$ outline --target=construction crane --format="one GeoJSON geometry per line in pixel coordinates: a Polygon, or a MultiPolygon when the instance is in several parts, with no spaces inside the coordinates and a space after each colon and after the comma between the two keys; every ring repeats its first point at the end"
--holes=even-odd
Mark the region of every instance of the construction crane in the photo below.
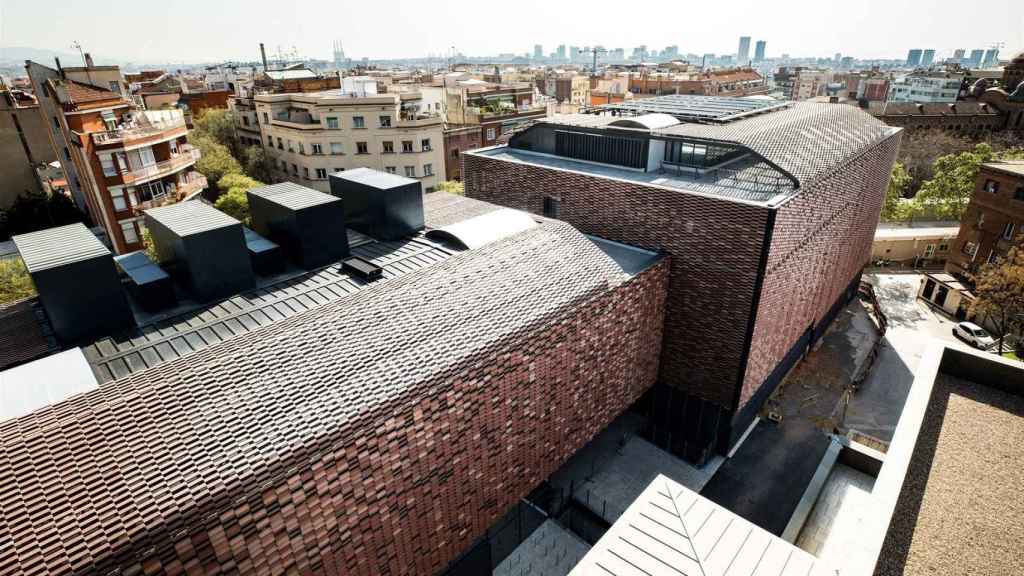
{"type": "Polygon", "coordinates": [[[577,53],[583,54],[588,52],[592,54],[592,77],[597,77],[596,66],[597,62],[598,54],[606,54],[607,50],[605,48],[598,46],[594,46],[596,47],[585,49],[579,49],[577,53]]]}

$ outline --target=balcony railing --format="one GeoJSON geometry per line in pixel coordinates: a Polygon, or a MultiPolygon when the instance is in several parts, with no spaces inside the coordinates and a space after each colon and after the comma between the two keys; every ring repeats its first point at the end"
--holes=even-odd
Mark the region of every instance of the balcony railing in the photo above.
{"type": "Polygon", "coordinates": [[[207,178],[197,172],[192,172],[190,177],[186,182],[178,184],[177,187],[161,195],[152,197],[148,200],[138,203],[132,207],[137,215],[141,215],[143,211],[152,208],[176,203],[184,200],[190,196],[205,189],[208,184],[207,178]]]}
{"type": "Polygon", "coordinates": [[[200,159],[201,155],[200,151],[195,148],[187,148],[180,151],[179,155],[152,165],[143,167],[129,171],[122,172],[121,176],[125,183],[131,183],[162,176],[169,174],[195,163],[200,159]]]}
{"type": "Polygon", "coordinates": [[[186,122],[184,117],[180,117],[144,126],[139,126],[102,132],[96,132],[92,134],[94,143],[100,145],[124,142],[124,141],[142,138],[159,134],[166,131],[179,128],[186,128],[186,122]]]}

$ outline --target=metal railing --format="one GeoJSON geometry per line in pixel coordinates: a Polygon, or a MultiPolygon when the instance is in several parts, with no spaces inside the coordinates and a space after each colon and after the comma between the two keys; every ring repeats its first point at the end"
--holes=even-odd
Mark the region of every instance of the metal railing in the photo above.
{"type": "Polygon", "coordinates": [[[140,126],[124,128],[111,131],[97,132],[92,134],[93,140],[95,144],[108,144],[120,142],[127,140],[136,139],[154,135],[173,129],[186,127],[186,123],[184,117],[176,119],[158,122],[152,124],[147,126],[140,126]]]}
{"type": "Polygon", "coordinates": [[[141,215],[143,211],[152,208],[172,204],[184,200],[189,196],[204,189],[208,186],[208,181],[206,177],[194,171],[191,176],[187,181],[180,183],[174,188],[161,195],[155,196],[147,200],[141,202],[131,207],[137,215],[141,215]]]}
{"type": "Polygon", "coordinates": [[[201,156],[200,150],[193,148],[188,148],[182,150],[179,155],[152,165],[128,171],[122,172],[122,178],[125,183],[131,183],[146,179],[165,175],[192,164],[199,160],[201,156]]]}

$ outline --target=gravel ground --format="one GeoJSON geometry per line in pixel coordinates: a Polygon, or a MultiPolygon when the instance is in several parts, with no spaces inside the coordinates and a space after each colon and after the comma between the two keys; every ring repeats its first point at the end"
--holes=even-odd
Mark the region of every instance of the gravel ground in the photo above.
{"type": "Polygon", "coordinates": [[[1024,575],[1024,470],[1019,460],[1024,442],[1024,398],[943,375],[935,385],[905,481],[876,570],[876,575],[1024,575]]]}

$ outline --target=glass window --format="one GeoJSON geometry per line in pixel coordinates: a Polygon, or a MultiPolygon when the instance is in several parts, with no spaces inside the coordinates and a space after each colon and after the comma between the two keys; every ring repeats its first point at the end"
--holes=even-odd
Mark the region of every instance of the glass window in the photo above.
{"type": "Polygon", "coordinates": [[[171,140],[169,143],[170,152],[175,155],[177,155],[179,151],[178,146],[178,142],[175,140],[171,140]]]}
{"type": "Polygon", "coordinates": [[[289,152],[294,152],[293,143],[294,142],[290,139],[288,139],[287,142],[287,148],[289,152]]]}
{"type": "Polygon", "coordinates": [[[391,117],[386,115],[382,115],[379,117],[380,123],[380,127],[385,128],[391,127],[391,117]]]}
{"type": "Polygon", "coordinates": [[[297,176],[298,174],[298,169],[297,165],[293,163],[291,166],[292,168],[292,174],[297,176]]]}
{"type": "Polygon", "coordinates": [[[309,173],[310,175],[309,168],[307,167],[303,167],[303,175],[307,180],[309,177],[309,173]]]}
{"type": "Polygon", "coordinates": [[[273,146],[273,136],[269,136],[268,134],[268,138],[267,145],[269,146],[273,146]]]}
{"type": "Polygon", "coordinates": [[[263,123],[265,124],[269,123],[268,113],[264,112],[262,114],[263,119],[263,123]]]}
{"type": "Polygon", "coordinates": [[[1015,226],[1013,222],[1007,222],[1004,227],[1002,238],[1009,240],[1013,238],[1013,233],[1015,226]]]}
{"type": "Polygon", "coordinates": [[[993,193],[997,193],[999,188],[999,183],[990,179],[985,181],[984,190],[987,192],[993,193]]]}
{"type": "Polygon", "coordinates": [[[421,139],[421,147],[423,151],[430,151],[431,149],[431,143],[429,138],[425,139],[421,139]]]}
{"type": "Polygon", "coordinates": [[[117,167],[112,154],[101,154],[100,157],[103,172],[105,176],[116,176],[118,173],[117,167]]]}
{"type": "Polygon", "coordinates": [[[128,205],[124,193],[124,189],[120,189],[111,191],[111,196],[113,205],[115,211],[123,211],[128,209],[128,205]]]}
{"type": "Polygon", "coordinates": [[[300,155],[301,154],[305,154],[304,142],[298,142],[298,147],[300,155]]]}
{"type": "Polygon", "coordinates": [[[249,123],[249,119],[247,116],[243,115],[242,117],[241,115],[242,124],[245,126],[249,126],[250,122],[249,123]]]}
{"type": "Polygon", "coordinates": [[[323,153],[322,150],[322,145],[317,143],[311,144],[312,148],[312,154],[319,155],[323,153]]]}
{"type": "Polygon", "coordinates": [[[345,168],[337,167],[332,170],[336,173],[339,172],[343,172],[345,168]]]}
{"type": "Polygon", "coordinates": [[[402,149],[403,153],[406,153],[413,152],[413,142],[411,141],[402,141],[402,149]]]}
{"type": "Polygon", "coordinates": [[[330,116],[326,118],[327,129],[339,129],[339,122],[337,117],[330,116]]]}
{"type": "Polygon", "coordinates": [[[488,128],[486,131],[486,139],[489,140],[494,140],[495,136],[495,129],[493,128],[488,128]]]}
{"type": "Polygon", "coordinates": [[[366,142],[357,142],[357,154],[368,154],[368,147],[366,142]]]}
{"type": "Polygon", "coordinates": [[[343,154],[343,142],[331,142],[330,144],[331,154],[343,154]]]}
{"type": "Polygon", "coordinates": [[[278,137],[277,140],[277,148],[283,150],[283,142],[281,137],[278,137]]]}
{"type": "Polygon", "coordinates": [[[404,166],[405,176],[412,178],[416,177],[416,175],[415,166],[404,166]]]}
{"type": "Polygon", "coordinates": [[[424,176],[429,176],[433,175],[432,164],[427,163],[429,164],[424,164],[423,168],[423,172],[424,176]]]}
{"type": "Polygon", "coordinates": [[[386,141],[384,142],[383,143],[383,153],[394,153],[394,149],[393,142],[391,141],[386,141]]]}
{"type": "Polygon", "coordinates": [[[385,171],[390,174],[396,174],[397,170],[395,166],[385,166],[385,171]]]}
{"type": "Polygon", "coordinates": [[[353,127],[359,129],[365,128],[365,122],[363,116],[353,116],[353,127]]]}
{"type": "Polygon", "coordinates": [[[137,243],[139,239],[135,225],[131,220],[126,222],[121,222],[120,225],[124,236],[125,242],[130,244],[137,243]]]}
{"type": "Polygon", "coordinates": [[[1024,201],[1024,186],[1018,186],[1016,190],[1014,195],[1014,199],[1022,201],[1024,201]]]}
{"type": "Polygon", "coordinates": [[[327,170],[322,168],[317,168],[315,172],[316,172],[316,178],[319,179],[326,179],[327,177],[327,170]]]}

